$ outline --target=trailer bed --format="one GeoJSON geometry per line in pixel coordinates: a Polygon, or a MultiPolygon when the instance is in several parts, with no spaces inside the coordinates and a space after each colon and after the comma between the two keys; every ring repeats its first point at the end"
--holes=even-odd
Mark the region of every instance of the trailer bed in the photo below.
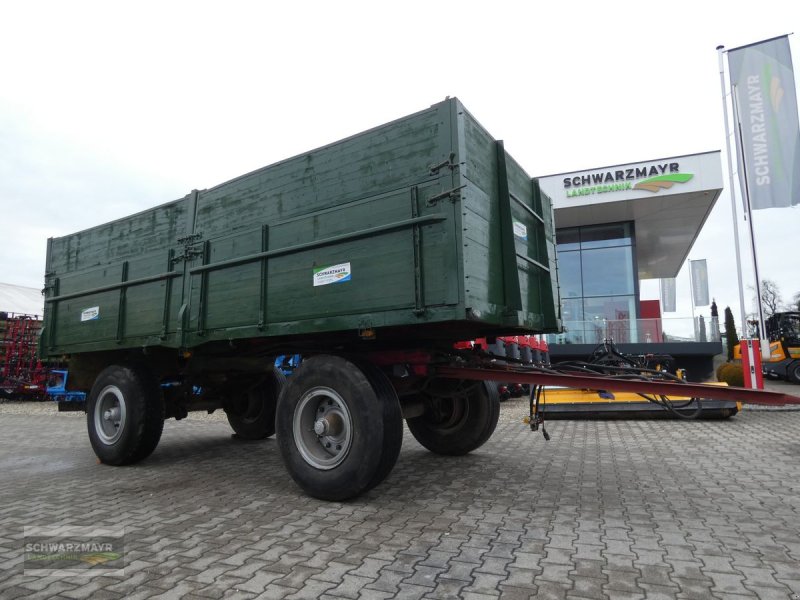
{"type": "Polygon", "coordinates": [[[551,203],[538,186],[456,99],[449,99],[407,117],[117,221],[48,241],[44,351],[47,355],[156,346],[189,349],[212,342],[262,338],[337,340],[368,336],[378,340],[454,340],[501,333],[558,331],[560,325],[551,203]]]}

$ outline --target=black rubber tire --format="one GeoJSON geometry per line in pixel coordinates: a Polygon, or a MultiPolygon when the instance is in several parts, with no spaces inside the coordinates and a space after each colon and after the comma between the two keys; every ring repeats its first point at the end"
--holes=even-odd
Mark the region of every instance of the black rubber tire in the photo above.
{"type": "Polygon", "coordinates": [[[457,456],[464,455],[480,447],[490,438],[497,426],[500,406],[496,382],[484,381],[473,387],[465,398],[445,400],[426,399],[426,411],[423,415],[407,420],[408,427],[415,439],[423,446],[432,452],[443,455],[457,456]],[[439,403],[439,410],[435,410],[435,403],[439,403]]]}
{"type": "MultiPolygon", "coordinates": [[[[285,386],[278,402],[276,424],[278,444],[287,470],[298,485],[309,495],[324,500],[339,501],[354,497],[368,489],[388,473],[387,463],[391,462],[391,452],[384,452],[385,432],[384,424],[385,402],[381,401],[386,390],[376,392],[370,379],[377,378],[371,370],[369,377],[352,362],[338,356],[318,355],[304,360],[285,386]],[[345,405],[349,415],[350,445],[338,463],[328,468],[320,468],[305,458],[298,446],[304,446],[303,440],[296,440],[294,428],[295,413],[302,414],[302,400],[308,393],[312,399],[308,404],[313,407],[314,394],[328,389],[334,391],[345,405]]],[[[313,442],[306,441],[307,446],[313,446],[313,442]]]]}
{"type": "Polygon", "coordinates": [[[275,434],[275,421],[277,402],[286,381],[285,375],[278,369],[273,367],[272,371],[257,385],[244,392],[241,403],[234,401],[225,410],[228,421],[235,434],[244,440],[263,440],[275,434]]]}
{"type": "Polygon", "coordinates": [[[365,490],[366,491],[373,488],[385,480],[395,465],[401,451],[403,436],[403,423],[402,412],[398,396],[388,377],[377,367],[370,363],[358,362],[357,364],[366,376],[383,406],[383,416],[384,438],[380,460],[372,479],[365,490]]]}
{"type": "Polygon", "coordinates": [[[150,455],[157,446],[163,430],[164,416],[164,400],[158,383],[145,367],[112,365],[103,370],[96,379],[87,400],[87,424],[90,441],[97,457],[104,463],[117,466],[134,464],[150,455]],[[118,391],[125,405],[126,417],[121,425],[122,431],[118,438],[110,443],[104,442],[97,431],[95,416],[100,400],[113,391],[118,391]]]}
{"type": "Polygon", "coordinates": [[[787,380],[791,382],[796,384],[800,384],[800,361],[798,361],[789,366],[787,370],[787,380]]]}

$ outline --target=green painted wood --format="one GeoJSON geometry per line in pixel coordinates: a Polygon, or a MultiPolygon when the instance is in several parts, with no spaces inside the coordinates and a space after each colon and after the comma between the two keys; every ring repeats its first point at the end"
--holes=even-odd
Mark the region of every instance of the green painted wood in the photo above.
{"type": "Polygon", "coordinates": [[[158,345],[173,348],[191,348],[211,341],[346,332],[372,327],[420,343],[427,339],[558,329],[559,325],[551,206],[522,168],[509,156],[455,98],[398,120],[141,213],[48,242],[44,352],[51,354],[158,345]],[[349,265],[349,276],[342,281],[320,280],[316,272],[339,265],[349,265]],[[81,318],[96,308],[98,318],[81,318]]]}

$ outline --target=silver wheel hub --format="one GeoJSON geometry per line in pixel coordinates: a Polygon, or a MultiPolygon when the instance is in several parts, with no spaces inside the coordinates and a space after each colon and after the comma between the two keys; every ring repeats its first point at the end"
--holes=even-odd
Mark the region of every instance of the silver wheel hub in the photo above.
{"type": "Polygon", "coordinates": [[[120,420],[121,411],[119,407],[115,407],[105,411],[103,417],[106,421],[110,421],[117,422],[120,420]]]}
{"type": "Polygon", "coordinates": [[[304,460],[310,465],[321,470],[328,470],[340,465],[348,455],[352,442],[352,419],[346,403],[340,394],[331,388],[321,386],[310,389],[302,396],[295,409],[293,419],[293,432],[295,444],[304,460]]]}
{"type": "Polygon", "coordinates": [[[108,385],[99,393],[94,412],[94,429],[100,442],[106,445],[112,445],[117,442],[123,433],[127,417],[127,410],[124,396],[119,388],[114,385],[108,385]]]}

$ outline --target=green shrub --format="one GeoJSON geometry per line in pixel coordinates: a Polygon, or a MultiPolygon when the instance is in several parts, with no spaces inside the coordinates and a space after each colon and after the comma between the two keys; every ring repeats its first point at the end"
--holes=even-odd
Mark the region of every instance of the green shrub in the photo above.
{"type": "Polygon", "coordinates": [[[724,382],[731,386],[742,387],[744,386],[744,377],[742,364],[728,362],[722,364],[717,370],[717,377],[718,381],[724,382]]]}
{"type": "Polygon", "coordinates": [[[717,367],[717,368],[715,372],[717,382],[718,381],[723,381],[722,376],[722,372],[730,363],[726,362],[721,364],[717,367]]]}

